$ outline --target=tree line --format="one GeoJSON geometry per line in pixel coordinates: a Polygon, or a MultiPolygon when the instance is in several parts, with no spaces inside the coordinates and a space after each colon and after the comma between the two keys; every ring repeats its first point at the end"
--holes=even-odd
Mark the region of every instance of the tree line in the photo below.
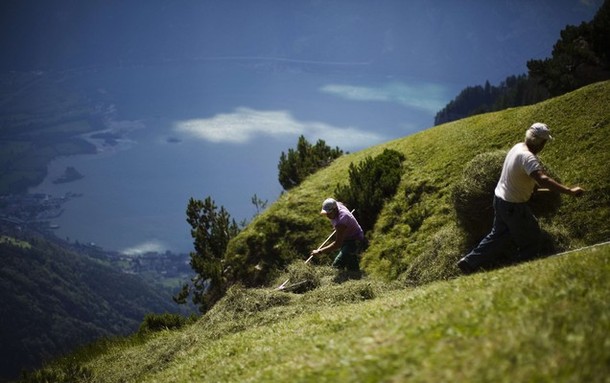
{"type": "Polygon", "coordinates": [[[528,74],[509,76],[497,86],[493,86],[487,81],[484,85],[470,86],[464,89],[435,116],[435,126],[444,123],[479,114],[532,104],[567,93],[589,84],[610,79],[610,0],[605,0],[591,22],[584,22],[577,26],[568,25],[560,33],[560,38],[553,47],[552,57],[540,60],[531,60],[527,62],[528,74]]]}

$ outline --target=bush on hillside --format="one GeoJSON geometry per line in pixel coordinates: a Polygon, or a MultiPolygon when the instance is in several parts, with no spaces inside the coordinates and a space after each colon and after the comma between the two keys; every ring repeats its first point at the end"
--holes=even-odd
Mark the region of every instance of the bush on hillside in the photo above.
{"type": "Polygon", "coordinates": [[[276,272],[284,267],[295,259],[304,261],[314,245],[304,234],[313,231],[311,223],[307,218],[288,210],[286,214],[269,216],[264,220],[258,220],[252,223],[248,230],[250,235],[242,235],[230,243],[227,252],[226,265],[228,269],[227,273],[232,281],[238,282],[247,287],[259,287],[267,284],[276,276],[276,272]]]}
{"type": "Polygon", "coordinates": [[[184,284],[181,290],[174,298],[175,303],[185,304],[188,296],[192,294],[192,302],[199,307],[200,312],[208,311],[223,295],[231,281],[228,279],[227,272],[225,254],[229,241],[239,233],[240,229],[235,221],[222,205],[219,209],[210,196],[203,200],[190,199],[187,208],[187,221],[191,227],[191,234],[195,251],[190,253],[190,265],[197,274],[190,284],[184,284]]]}
{"type": "Polygon", "coordinates": [[[385,201],[394,196],[400,182],[403,171],[402,162],[406,159],[403,154],[395,150],[385,149],[382,153],[374,158],[368,157],[357,165],[351,164],[349,168],[349,185],[337,185],[335,192],[336,198],[355,210],[358,220],[363,230],[367,232],[373,228],[385,201]]]}

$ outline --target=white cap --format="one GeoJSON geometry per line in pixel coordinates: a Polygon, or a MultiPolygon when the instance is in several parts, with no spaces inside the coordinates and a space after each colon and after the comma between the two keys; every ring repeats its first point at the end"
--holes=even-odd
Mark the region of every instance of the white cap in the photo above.
{"type": "Polygon", "coordinates": [[[535,123],[528,129],[533,137],[536,137],[541,138],[545,140],[553,140],[553,138],[550,134],[550,130],[546,124],[537,122],[538,123],[535,123]]]}
{"type": "Polygon", "coordinates": [[[326,198],[328,199],[324,200],[320,214],[327,214],[332,211],[336,210],[338,208],[337,203],[337,201],[332,198],[326,198]]]}

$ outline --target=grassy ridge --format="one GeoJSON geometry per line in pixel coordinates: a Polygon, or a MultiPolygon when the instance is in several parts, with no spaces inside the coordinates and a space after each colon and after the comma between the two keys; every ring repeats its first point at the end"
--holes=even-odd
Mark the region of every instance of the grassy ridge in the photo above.
{"type": "Polygon", "coordinates": [[[329,225],[317,215],[321,201],[334,193],[337,183],[346,183],[349,165],[379,154],[386,148],[397,150],[405,155],[405,170],[397,194],[384,206],[374,230],[370,235],[371,244],[362,261],[367,273],[390,280],[400,279],[411,284],[421,284],[458,275],[454,263],[471,245],[457,226],[451,199],[452,188],[461,179],[464,166],[478,154],[500,150],[508,151],[512,145],[523,140],[525,131],[533,122],[542,121],[551,127],[555,140],[544,149],[540,156],[543,162],[549,164],[562,181],[570,185],[579,185],[589,191],[583,198],[576,199],[562,196],[563,205],[553,220],[540,220],[543,230],[566,239],[557,250],[565,250],[610,239],[610,167],[606,165],[610,160],[610,81],[593,85],[536,105],[477,116],[432,128],[413,135],[341,157],[329,167],[311,176],[298,187],[285,194],[245,229],[229,246],[228,253],[236,258],[249,260],[253,267],[272,267],[277,258],[298,259],[304,257],[328,235],[329,225]],[[436,268],[429,268],[431,259],[435,260],[436,268]]]}

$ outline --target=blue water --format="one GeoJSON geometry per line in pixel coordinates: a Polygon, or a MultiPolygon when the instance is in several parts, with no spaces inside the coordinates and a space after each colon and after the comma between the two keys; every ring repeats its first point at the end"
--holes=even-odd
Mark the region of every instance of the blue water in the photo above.
{"type": "MultiPolygon", "coordinates": [[[[192,243],[185,213],[188,199],[211,196],[218,205],[223,205],[238,222],[250,219],[256,211],[250,200],[254,194],[272,204],[282,190],[277,178],[277,166],[281,152],[293,147],[301,133],[312,143],[323,137],[330,144],[352,152],[377,143],[404,136],[432,126],[434,114],[430,109],[409,106],[402,98],[414,96],[400,84],[426,92],[426,85],[413,79],[374,75],[356,65],[301,65],[270,60],[248,60],[238,59],[122,68],[86,70],[70,74],[66,81],[102,100],[108,111],[108,125],[123,136],[116,146],[101,145],[99,154],[59,158],[50,165],[48,179],[30,191],[61,195],[67,192],[83,194],[66,203],[64,213],[53,222],[59,225],[58,236],[83,243],[93,242],[106,249],[134,253],[150,250],[184,252],[192,251],[192,243]],[[181,122],[193,120],[218,123],[220,131],[228,128],[233,115],[260,116],[260,120],[251,122],[260,130],[214,143],[177,129],[181,122]],[[359,92],[363,89],[384,89],[395,98],[351,99],[320,90],[329,85],[350,85],[359,92]],[[68,166],[74,166],[85,178],[61,185],[52,183],[68,166]],[[278,125],[274,118],[288,116],[286,131],[273,133],[263,131],[268,127],[282,128],[283,119],[278,125]],[[375,139],[351,142],[354,130],[373,134],[375,139]]],[[[439,94],[435,102],[447,102],[455,92],[453,88],[432,90],[439,94]]]]}

